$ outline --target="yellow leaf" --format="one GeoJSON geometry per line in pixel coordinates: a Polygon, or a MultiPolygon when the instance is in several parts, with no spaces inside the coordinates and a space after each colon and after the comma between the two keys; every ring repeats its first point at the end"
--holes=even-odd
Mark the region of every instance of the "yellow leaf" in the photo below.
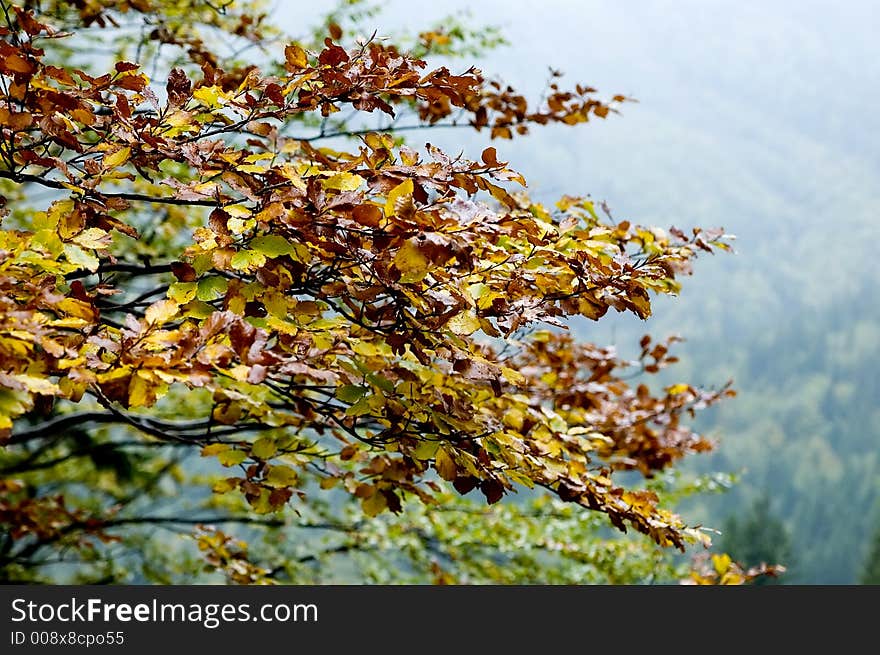
{"type": "Polygon", "coordinates": [[[453,333],[464,336],[469,335],[476,331],[480,328],[480,324],[479,320],[473,311],[465,311],[455,316],[446,324],[453,333]]]}
{"type": "Polygon", "coordinates": [[[146,407],[150,406],[156,401],[155,384],[138,373],[131,377],[128,391],[129,395],[128,402],[129,407],[146,407]]]}
{"type": "Polygon", "coordinates": [[[223,90],[216,86],[203,86],[196,89],[192,94],[194,98],[198,100],[207,107],[216,109],[221,107],[220,99],[224,97],[223,90]]]}
{"type": "Polygon", "coordinates": [[[398,201],[412,196],[414,189],[413,181],[411,179],[407,179],[390,191],[387,197],[385,205],[385,216],[392,216],[396,214],[396,206],[398,201]]]}
{"type": "Polygon", "coordinates": [[[56,307],[70,316],[90,321],[94,320],[96,317],[95,309],[88,303],[72,298],[68,297],[57,303],[56,307]]]}
{"type": "Polygon", "coordinates": [[[502,367],[502,374],[506,380],[512,384],[519,385],[524,384],[526,380],[525,376],[518,371],[507,367],[502,367]]]}
{"type": "Polygon", "coordinates": [[[402,274],[401,282],[416,282],[422,280],[428,272],[429,262],[427,258],[412,240],[407,240],[398,251],[394,258],[394,264],[402,274]]]}
{"type": "Polygon", "coordinates": [[[107,154],[106,153],[103,159],[103,168],[107,170],[119,167],[125,164],[129,160],[131,152],[131,147],[123,147],[111,153],[107,154]]]}
{"type": "Polygon", "coordinates": [[[89,228],[76,235],[72,240],[83,248],[94,249],[105,249],[109,242],[109,235],[105,230],[98,228],[89,228]]]}
{"type": "Polygon", "coordinates": [[[231,445],[224,443],[214,443],[204,446],[201,450],[201,456],[205,457],[215,455],[226,451],[231,449],[231,445]]]}
{"type": "Polygon", "coordinates": [[[228,205],[223,208],[226,213],[233,217],[238,218],[246,218],[251,216],[252,212],[247,208],[238,204],[233,205],[228,205]]]}
{"type": "Polygon", "coordinates": [[[383,511],[387,506],[387,501],[383,493],[375,493],[368,497],[361,500],[362,511],[369,517],[374,517],[383,511]]]}
{"type": "Polygon", "coordinates": [[[218,454],[217,459],[224,467],[230,467],[243,462],[246,458],[246,453],[240,450],[228,450],[218,454]]]}
{"type": "Polygon", "coordinates": [[[293,43],[285,47],[285,58],[287,62],[289,70],[301,69],[308,66],[308,60],[306,52],[297,44],[293,43]]]}
{"type": "Polygon", "coordinates": [[[455,479],[457,474],[457,468],[454,460],[447,452],[445,448],[439,448],[435,456],[435,466],[441,478],[448,481],[451,481],[455,479]]]}
{"type": "Polygon", "coordinates": [[[352,173],[345,172],[334,175],[322,182],[324,189],[334,189],[342,191],[353,191],[358,189],[365,181],[361,176],[352,173]]]}
{"type": "Polygon", "coordinates": [[[726,554],[712,554],[712,563],[718,575],[723,576],[730,569],[732,562],[730,556],[726,554]]]}
{"type": "Polygon", "coordinates": [[[239,483],[239,479],[234,477],[227,478],[218,481],[213,485],[212,490],[215,493],[221,494],[231,491],[237,487],[239,483]]]}
{"type": "Polygon", "coordinates": [[[278,172],[291,182],[293,186],[301,190],[306,190],[307,186],[293,165],[289,163],[285,163],[276,169],[278,172]]]}
{"type": "Polygon", "coordinates": [[[266,477],[267,483],[274,487],[285,487],[295,485],[298,479],[298,475],[294,469],[285,465],[272,465],[266,477]]]}
{"type": "Polygon", "coordinates": [[[168,297],[179,304],[183,304],[187,303],[195,298],[198,290],[198,282],[178,282],[171,284],[168,290],[168,297]]]}
{"type": "Polygon", "coordinates": [[[24,374],[11,374],[10,377],[25,387],[28,392],[48,395],[61,394],[60,388],[48,379],[24,374]]]}
{"type": "Polygon", "coordinates": [[[43,225],[38,226],[38,230],[43,227],[50,228],[54,228],[59,225],[62,218],[67,217],[74,213],[75,206],[72,200],[67,199],[63,200],[55,201],[49,208],[47,212],[47,222],[43,225]]]}
{"type": "Polygon", "coordinates": [[[145,318],[148,324],[163,324],[176,315],[178,311],[179,304],[173,300],[169,299],[163,299],[155,303],[148,307],[145,313],[145,318]]]}

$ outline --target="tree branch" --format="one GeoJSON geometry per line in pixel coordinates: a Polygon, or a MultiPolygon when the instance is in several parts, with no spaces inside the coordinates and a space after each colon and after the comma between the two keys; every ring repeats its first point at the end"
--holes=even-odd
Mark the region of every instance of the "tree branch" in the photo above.
{"type": "Polygon", "coordinates": [[[115,414],[104,412],[83,412],[81,413],[62,415],[41,424],[31,431],[13,434],[8,442],[8,445],[16,445],[25,443],[45,437],[55,436],[59,433],[74,427],[80,426],[86,423],[95,423],[104,424],[121,422],[115,414]]]}
{"type": "MultiPolygon", "coordinates": [[[[98,197],[115,198],[138,202],[145,202],[157,204],[164,204],[190,206],[223,207],[227,204],[233,204],[239,201],[228,201],[224,202],[217,199],[207,200],[190,200],[173,197],[162,197],[143,194],[126,192],[106,193],[98,191],[84,190],[85,195],[94,195],[98,197]]],[[[18,184],[33,183],[49,188],[60,190],[70,190],[65,184],[56,180],[50,180],[34,175],[0,170],[0,178],[8,179],[18,184]]]]}

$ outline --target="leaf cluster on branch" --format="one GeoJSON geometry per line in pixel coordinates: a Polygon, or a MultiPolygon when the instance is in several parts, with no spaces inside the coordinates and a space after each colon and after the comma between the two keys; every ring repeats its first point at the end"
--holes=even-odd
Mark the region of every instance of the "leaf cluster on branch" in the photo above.
{"type": "MultiPolygon", "coordinates": [[[[698,252],[729,248],[723,230],[665,230],[601,216],[590,197],[565,196],[549,207],[528,198],[524,179],[490,146],[475,161],[428,145],[418,150],[403,144],[394,132],[450,125],[489,131],[490,138],[509,139],[541,124],[575,125],[610,115],[626,97],[601,102],[587,85],[564,92],[554,80],[539,104],[472,68],[457,73],[434,67],[373,35],[345,48],[335,22],[319,45],[280,42],[266,66],[223,64],[193,28],[173,20],[167,2],[102,2],[3,4],[0,36],[0,163],[6,229],[0,232],[0,426],[11,473],[28,475],[96,453],[97,443],[57,450],[65,429],[116,426],[136,450],[197,452],[229,470],[208,483],[216,494],[237,495],[257,514],[303,510],[334,488],[356,499],[365,517],[402,512],[409,502],[441,507],[450,486],[460,494],[480,493],[490,505],[519,488],[538,488],[672,547],[707,538],[660,504],[657,494],[616,483],[615,471],[636,470],[649,477],[712,443],[686,424],[694,412],[732,393],[727,385],[711,391],[680,383],[657,390],[627,381],[635,374],[653,375],[673,362],[668,343],[643,339],[637,361],[574,339],[564,330],[572,316],[598,320],[611,309],[648,318],[653,294],[675,294],[698,252]],[[169,47],[185,54],[156,84],[142,62],[114,61],[102,72],[78,69],[56,56],[80,30],[114,29],[142,12],[144,46],[169,47]],[[356,116],[388,115],[387,130],[366,129],[356,116]]],[[[134,499],[69,509],[63,496],[8,478],[0,505],[1,521],[14,526],[1,549],[4,562],[21,562],[45,545],[88,544],[90,533],[110,541],[134,499]]],[[[268,48],[263,17],[189,1],[208,27],[268,48]]],[[[217,566],[234,560],[244,579],[262,574],[229,549],[222,533],[207,531],[198,540],[217,566]]],[[[166,468],[155,462],[136,473],[147,486],[166,468]]]]}

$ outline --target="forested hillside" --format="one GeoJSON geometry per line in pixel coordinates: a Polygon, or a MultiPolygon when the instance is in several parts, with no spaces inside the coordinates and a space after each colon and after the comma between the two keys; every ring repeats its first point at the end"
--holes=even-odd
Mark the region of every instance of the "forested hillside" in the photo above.
{"type": "MultiPolygon", "coordinates": [[[[630,94],[639,100],[596,128],[574,134],[550,127],[525,140],[498,144],[499,152],[526,164],[519,166],[540,195],[577,187],[608,203],[615,217],[669,225],[721,225],[738,236],[736,256],[701,261],[679,300],[663,304],[649,325],[623,319],[610,328],[582,322],[581,336],[632,348],[643,331],[680,333],[688,339],[679,349],[684,365],[676,374],[709,384],[733,378],[740,395],[708,418],[703,427],[721,439],[720,452],[700,467],[742,472],[738,487],[695,511],[704,518],[747,513],[754,498],[767,494],[773,511],[790,529],[796,563],[786,581],[823,583],[856,582],[879,516],[880,479],[878,385],[880,314],[876,301],[877,273],[871,263],[878,232],[879,116],[871,109],[877,105],[880,60],[871,27],[875,7],[870,2],[667,2],[648,0],[634,4],[603,1],[579,3],[551,2],[538,17],[527,3],[487,2],[473,8],[473,22],[500,24],[513,44],[486,56],[492,68],[534,89],[544,83],[546,68],[515,65],[523,60],[552,63],[575,79],[588,79],[605,92],[630,94]],[[559,38],[544,41],[528,35],[555,32],[559,38]]],[[[405,25],[407,16],[392,2],[389,14],[405,25]]],[[[461,134],[444,134],[443,145],[461,144],[461,134]]]]}

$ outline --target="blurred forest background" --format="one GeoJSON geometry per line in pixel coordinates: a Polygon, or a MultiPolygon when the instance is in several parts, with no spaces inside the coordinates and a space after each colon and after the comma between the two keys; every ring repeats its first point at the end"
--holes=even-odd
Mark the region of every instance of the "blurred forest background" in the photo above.
{"type": "MultiPolygon", "coordinates": [[[[675,375],[702,385],[734,380],[740,396],[702,418],[702,428],[721,440],[717,454],[695,459],[691,466],[739,474],[739,482],[729,492],[699,499],[698,505],[682,508],[687,517],[724,530],[722,546],[741,559],[774,558],[791,566],[783,583],[854,583],[865,579],[873,536],[880,525],[880,375],[880,310],[875,263],[880,164],[880,53],[875,34],[880,8],[872,1],[784,0],[765,2],[746,0],[546,0],[541,3],[506,0],[423,2],[394,0],[373,20],[380,34],[423,29],[458,11],[468,27],[499,26],[508,42],[475,60],[483,69],[537,95],[546,83],[550,66],[564,72],[566,81],[592,84],[609,96],[621,92],[640,100],[604,122],[579,129],[545,128],[522,140],[495,142],[500,157],[516,162],[538,200],[585,192],[607,202],[615,219],[667,226],[722,226],[737,236],[737,254],[701,260],[679,299],[658,302],[654,318],[647,325],[630,318],[577,324],[580,338],[615,344],[626,354],[646,330],[657,336],[678,333],[685,337],[675,375]]],[[[450,151],[477,156],[489,136],[454,130],[432,130],[429,135],[414,133],[410,142],[421,146],[426,139],[450,151]]],[[[319,2],[308,8],[280,2],[273,19],[293,35],[332,5],[319,2]]]]}

